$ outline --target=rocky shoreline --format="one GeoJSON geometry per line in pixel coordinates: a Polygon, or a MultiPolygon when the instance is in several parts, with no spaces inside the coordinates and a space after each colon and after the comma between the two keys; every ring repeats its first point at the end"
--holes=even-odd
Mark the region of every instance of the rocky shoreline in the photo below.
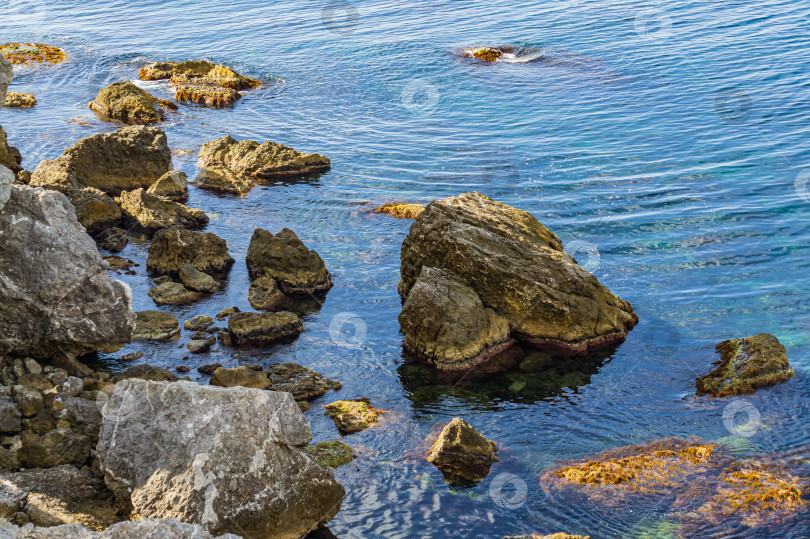
{"type": "MultiPolygon", "coordinates": [[[[227,277],[235,262],[224,239],[205,230],[210,216],[187,205],[189,178],[174,168],[166,134],[158,125],[179,106],[157,98],[127,80],[103,88],[88,106],[102,120],[127,124],[114,131],[85,137],[53,159],[25,171],[22,157],[0,127],[0,429],[0,533],[13,537],[303,537],[326,526],[338,513],[346,491],[332,471],[357,457],[351,446],[337,440],[312,444],[312,432],[303,413],[316,400],[342,389],[341,383],[295,363],[227,368],[217,363],[197,367],[211,379],[205,386],[164,369],[140,364],[117,375],[88,368],[80,356],[97,351],[112,353],[132,341],[170,342],[179,339],[182,323],[159,306],[195,303],[229,285],[227,277]],[[149,242],[146,269],[154,286],[147,292],[157,308],[133,313],[131,288],[110,275],[132,263],[120,257],[102,257],[98,249],[119,253],[135,232],[149,242]]],[[[639,320],[631,304],[615,295],[565,251],[559,237],[528,213],[478,193],[465,193],[426,205],[389,203],[375,212],[414,220],[401,248],[400,321],[403,355],[440,372],[467,374],[478,368],[501,369],[499,359],[519,347],[551,363],[610,352],[626,340],[639,320]]],[[[806,508],[810,479],[792,459],[773,454],[743,461],[729,456],[721,446],[696,440],[669,439],[608,451],[580,461],[557,463],[538,478],[546,493],[573,492],[607,502],[695,494],[681,489],[694,479],[713,484],[716,492],[695,497],[695,515],[732,514],[738,496],[747,496],[740,524],[752,530],[789,517],[806,508]]],[[[228,310],[183,320],[182,328],[192,333],[187,352],[200,355],[212,347],[269,347],[307,331],[297,311],[301,302],[325,297],[335,284],[327,262],[287,227],[274,232],[256,227],[244,258],[251,284],[243,293],[255,311],[228,310]]],[[[268,141],[262,143],[225,136],[203,144],[198,156],[200,173],[190,185],[240,198],[262,181],[326,173],[332,165],[328,157],[268,141]]],[[[783,346],[770,334],[721,341],[715,370],[697,378],[695,396],[722,398],[749,393],[795,376],[783,346]]],[[[217,108],[233,105],[243,92],[261,89],[262,82],[203,60],[149,64],[140,69],[141,80],[169,80],[177,100],[217,108]]],[[[458,416],[426,441],[431,448],[419,457],[436,466],[449,485],[468,486],[482,482],[498,462],[500,447],[458,416]]],[[[387,411],[367,396],[340,396],[322,407],[341,436],[383,427],[387,411]]],[[[0,46],[0,103],[7,103],[14,71],[4,52],[17,64],[64,61],[64,57],[45,45],[0,46]]],[[[469,54],[485,63],[513,52],[502,48],[479,48],[469,54]]],[[[694,519],[683,517],[684,530],[696,525],[694,519]]],[[[31,103],[16,95],[11,103],[31,103]]]]}

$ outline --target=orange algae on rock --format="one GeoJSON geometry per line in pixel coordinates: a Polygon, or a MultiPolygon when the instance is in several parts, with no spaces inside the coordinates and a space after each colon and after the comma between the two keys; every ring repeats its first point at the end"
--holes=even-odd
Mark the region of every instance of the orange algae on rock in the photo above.
{"type": "Polygon", "coordinates": [[[12,65],[24,65],[30,67],[40,64],[59,64],[66,60],[67,54],[60,48],[48,45],[33,43],[7,43],[0,46],[0,52],[12,65]]]}
{"type": "Polygon", "coordinates": [[[482,60],[488,62],[494,62],[504,54],[501,50],[494,48],[482,48],[473,51],[472,53],[474,57],[482,60]]]}
{"type": "Polygon", "coordinates": [[[374,213],[380,213],[390,215],[397,218],[408,219],[414,219],[420,215],[424,210],[425,206],[417,204],[398,202],[393,202],[384,205],[374,210],[374,213]]]}

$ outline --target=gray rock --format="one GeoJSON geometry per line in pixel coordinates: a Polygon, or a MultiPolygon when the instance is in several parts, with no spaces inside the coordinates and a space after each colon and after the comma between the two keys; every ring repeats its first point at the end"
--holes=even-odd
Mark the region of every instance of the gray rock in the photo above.
{"type": "Polygon", "coordinates": [[[2,108],[5,102],[5,97],[7,89],[13,78],[13,65],[2,55],[0,55],[0,109],[2,108]]]}
{"type": "Polygon", "coordinates": [[[16,405],[11,401],[4,399],[0,399],[0,432],[5,433],[15,433],[20,431],[22,415],[16,405]]]}
{"type": "Polygon", "coordinates": [[[12,171],[4,166],[0,165],[0,212],[3,208],[11,195],[11,187],[15,180],[16,179],[12,171]]]}
{"type": "Polygon", "coordinates": [[[113,132],[94,135],[80,140],[55,160],[44,160],[36,167],[30,181],[31,186],[63,187],[78,189],[85,187],[94,187],[112,195],[118,195],[123,191],[149,187],[171,169],[172,160],[165,133],[158,127],[130,126],[113,132]]]}
{"type": "Polygon", "coordinates": [[[300,537],[331,519],[339,511],[344,489],[334,479],[333,473],[314,462],[303,449],[313,436],[292,395],[255,389],[227,389],[188,382],[166,383],[129,380],[117,384],[110,400],[103,409],[104,419],[98,450],[107,485],[141,517],[177,518],[184,521],[202,525],[215,534],[232,531],[243,536],[276,537],[300,537]]]}
{"type": "MultiPolygon", "coordinates": [[[[46,528],[36,527],[31,524],[21,527],[0,519],[0,537],[11,539],[211,539],[215,537],[199,525],[182,522],[176,519],[167,520],[163,519],[152,518],[133,521],[125,521],[114,524],[104,531],[93,531],[78,524],[67,524],[46,528]]],[[[239,535],[226,534],[218,536],[220,539],[240,539],[239,535]]]]}
{"type": "Polygon", "coordinates": [[[64,195],[52,191],[14,184],[9,200],[0,213],[0,302],[0,355],[12,353],[34,357],[52,357],[56,352],[83,353],[99,350],[112,352],[128,342],[134,326],[134,316],[130,308],[131,296],[129,287],[120,281],[112,280],[95,244],[76,219],[72,206],[64,195]]]}

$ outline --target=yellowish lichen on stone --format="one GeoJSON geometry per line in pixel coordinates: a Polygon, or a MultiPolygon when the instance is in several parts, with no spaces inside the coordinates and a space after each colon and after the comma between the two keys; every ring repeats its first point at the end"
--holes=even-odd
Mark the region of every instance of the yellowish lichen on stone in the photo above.
{"type": "Polygon", "coordinates": [[[324,406],[325,414],[332,418],[339,430],[343,433],[351,433],[358,432],[377,422],[379,415],[386,412],[373,408],[367,399],[360,399],[358,400],[341,400],[324,406]]]}
{"type": "Polygon", "coordinates": [[[426,206],[416,204],[397,202],[393,202],[384,205],[376,209],[374,213],[380,213],[390,215],[397,218],[410,219],[416,219],[424,210],[426,206]]]}

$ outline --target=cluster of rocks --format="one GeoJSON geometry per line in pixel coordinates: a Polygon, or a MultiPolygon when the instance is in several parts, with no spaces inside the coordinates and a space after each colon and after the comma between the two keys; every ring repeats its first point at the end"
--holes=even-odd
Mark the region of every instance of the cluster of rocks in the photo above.
{"type": "Polygon", "coordinates": [[[401,255],[401,279],[397,288],[405,301],[399,319],[405,337],[404,346],[411,353],[442,370],[466,369],[484,362],[511,345],[514,339],[542,350],[568,356],[579,355],[614,346],[623,341],[638,320],[630,304],[614,295],[564,251],[560,239],[528,213],[495,201],[479,193],[469,193],[432,202],[416,219],[403,243],[401,255]]]}
{"type": "Polygon", "coordinates": [[[243,95],[238,92],[244,90],[258,88],[262,85],[261,81],[243,76],[228,67],[201,60],[192,60],[181,62],[160,62],[147,65],[141,68],[139,78],[146,81],[163,80],[169,80],[175,91],[175,98],[179,101],[194,103],[210,107],[219,108],[233,105],[243,95]]]}

